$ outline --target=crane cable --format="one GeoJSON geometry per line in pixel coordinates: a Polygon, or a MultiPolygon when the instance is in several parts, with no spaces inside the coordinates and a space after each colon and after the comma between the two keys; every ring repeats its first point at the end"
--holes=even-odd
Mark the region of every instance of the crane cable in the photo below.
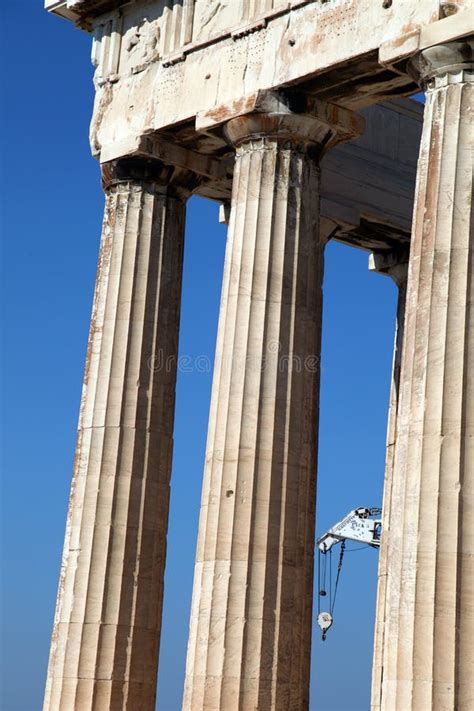
{"type": "Polygon", "coordinates": [[[345,549],[345,541],[342,541],[341,545],[339,561],[337,571],[333,597],[332,600],[332,605],[330,609],[331,615],[333,615],[334,608],[336,597],[339,581],[342,565],[345,549]]]}
{"type": "MultiPolygon", "coordinates": [[[[332,547],[329,551],[329,611],[332,619],[333,614],[342,566],[346,541],[342,540],[334,588],[332,581],[332,547]]],[[[327,552],[323,552],[319,548],[318,553],[318,619],[321,614],[321,598],[327,595],[326,589],[327,571],[327,552]],[[320,557],[324,556],[323,561],[320,557]]],[[[323,642],[326,638],[326,630],[324,630],[322,636],[323,642]]]]}

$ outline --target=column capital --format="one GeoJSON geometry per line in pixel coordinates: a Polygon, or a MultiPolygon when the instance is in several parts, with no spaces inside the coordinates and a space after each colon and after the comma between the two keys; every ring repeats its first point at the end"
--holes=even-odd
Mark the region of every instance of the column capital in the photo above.
{"type": "Polygon", "coordinates": [[[248,150],[257,150],[265,147],[266,142],[278,143],[301,152],[313,152],[318,158],[329,148],[338,143],[350,140],[360,135],[364,128],[364,120],[360,116],[345,108],[310,98],[304,97],[305,110],[301,112],[294,112],[285,100],[276,93],[269,92],[258,110],[230,119],[225,126],[224,131],[226,137],[240,152],[248,150]]]}
{"type": "Polygon", "coordinates": [[[409,72],[423,89],[433,89],[450,84],[474,81],[474,35],[460,40],[434,46],[425,49],[411,59],[407,67],[409,72]]]}
{"type": "Polygon", "coordinates": [[[146,185],[149,191],[177,198],[185,201],[197,186],[201,178],[195,172],[157,160],[140,157],[124,157],[101,164],[102,186],[106,191],[120,184],[134,182],[143,186],[146,185]]]}

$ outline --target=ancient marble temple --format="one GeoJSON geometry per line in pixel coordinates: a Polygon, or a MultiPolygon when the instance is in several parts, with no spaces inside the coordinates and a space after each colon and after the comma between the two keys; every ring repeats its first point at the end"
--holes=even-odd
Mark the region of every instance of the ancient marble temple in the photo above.
{"type": "Polygon", "coordinates": [[[90,131],[91,148],[102,169],[105,209],[71,494],[43,711],[151,711],[155,708],[172,455],[176,371],[148,368],[155,354],[177,363],[186,201],[194,193],[220,202],[228,231],[197,548],[183,707],[184,711],[306,711],[309,707],[309,670],[312,618],[319,377],[324,249],[331,238],[368,250],[371,268],[394,278],[400,291],[389,423],[372,686],[372,711],[471,711],[474,707],[473,671],[474,661],[474,406],[473,131],[474,9],[473,0],[46,0],[46,7],[91,34],[96,96],[90,131]],[[425,90],[426,107],[406,97],[425,90]]]}

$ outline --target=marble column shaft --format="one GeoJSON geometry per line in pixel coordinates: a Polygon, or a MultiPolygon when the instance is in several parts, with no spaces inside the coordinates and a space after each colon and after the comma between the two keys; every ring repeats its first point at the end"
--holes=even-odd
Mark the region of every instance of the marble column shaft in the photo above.
{"type": "Polygon", "coordinates": [[[472,211],[474,130],[473,39],[427,49],[412,61],[412,69],[426,89],[426,104],[418,172],[409,273],[397,430],[394,457],[387,560],[387,603],[383,646],[381,711],[467,711],[473,708],[474,632],[474,284],[473,256],[474,242],[472,211]]]}
{"type": "Polygon", "coordinates": [[[185,200],[172,192],[172,186],[123,176],[109,181],[106,191],[106,205],[83,388],[75,463],[48,673],[44,711],[102,711],[109,710],[154,711],[162,607],[174,411],[185,212],[185,200]]]}
{"type": "Polygon", "coordinates": [[[314,548],[317,437],[324,239],[319,237],[319,136],[329,137],[333,132],[311,117],[255,114],[230,121],[226,133],[237,147],[209,426],[192,605],[184,703],[185,711],[211,710],[274,709],[301,711],[308,707],[314,548]]]}
{"type": "MultiPolygon", "coordinates": [[[[391,277],[398,289],[396,320],[388,421],[382,515],[383,520],[381,544],[379,554],[376,614],[372,676],[372,711],[379,711],[381,695],[383,647],[386,617],[387,595],[387,562],[388,544],[392,520],[390,514],[393,477],[394,452],[397,434],[397,425],[399,393],[407,286],[408,268],[408,249],[403,249],[395,253],[381,254],[374,254],[370,269],[391,277]]],[[[394,518],[393,525],[397,526],[397,519],[394,518]]]]}

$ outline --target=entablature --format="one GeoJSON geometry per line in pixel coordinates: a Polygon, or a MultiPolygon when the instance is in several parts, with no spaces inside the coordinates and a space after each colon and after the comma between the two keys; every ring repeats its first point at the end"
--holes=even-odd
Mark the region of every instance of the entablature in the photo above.
{"type": "Polygon", "coordinates": [[[457,0],[448,3],[444,0],[254,0],[46,0],[46,9],[70,20],[94,34],[93,60],[97,65],[97,81],[114,81],[145,70],[150,64],[171,67],[212,46],[213,57],[219,57],[218,74],[232,68],[234,93],[241,96],[258,89],[274,89],[290,83],[306,82],[321,75],[326,79],[319,82],[318,91],[340,86],[348,101],[351,84],[357,77],[358,85],[366,83],[367,103],[381,97],[380,85],[386,85],[386,94],[410,89],[412,82],[398,62],[432,42],[446,41],[473,32],[473,0],[457,0]],[[246,86],[238,86],[242,63],[246,67],[250,69],[245,75],[246,86]]]}
{"type": "Polygon", "coordinates": [[[71,20],[93,34],[92,58],[96,96],[90,135],[92,151],[102,163],[137,154],[186,166],[190,161],[201,180],[197,192],[211,198],[228,201],[232,177],[232,152],[221,131],[225,122],[248,112],[259,93],[280,92],[296,104],[322,101],[365,113],[368,128],[363,138],[332,150],[323,161],[322,215],[335,223],[333,237],[369,249],[392,248],[394,243],[409,241],[413,195],[422,110],[410,101],[396,99],[418,90],[406,68],[407,60],[421,48],[474,33],[474,0],[370,0],[46,0],[46,9],[71,20]],[[386,147],[393,155],[383,155],[386,147]]]}

